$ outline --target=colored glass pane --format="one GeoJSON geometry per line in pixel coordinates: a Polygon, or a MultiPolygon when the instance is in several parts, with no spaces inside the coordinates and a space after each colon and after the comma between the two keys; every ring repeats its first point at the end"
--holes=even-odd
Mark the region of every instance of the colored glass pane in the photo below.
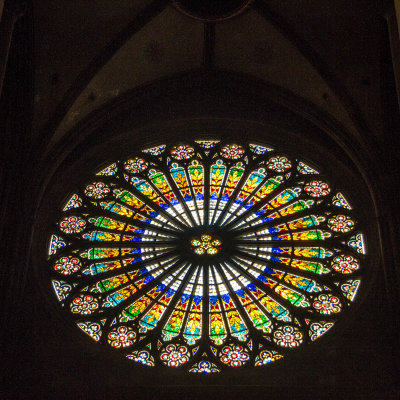
{"type": "Polygon", "coordinates": [[[178,146],[173,146],[170,152],[171,152],[171,156],[176,160],[185,160],[189,159],[193,156],[194,152],[194,148],[190,146],[184,145],[176,145],[178,146]]]}
{"type": "Polygon", "coordinates": [[[156,155],[154,156],[160,155],[164,152],[166,147],[165,145],[160,145],[162,146],[157,146],[149,148],[147,148],[142,150],[143,152],[152,155],[156,155]]]}
{"type": "Polygon", "coordinates": [[[154,357],[150,354],[148,350],[143,350],[141,351],[135,351],[128,355],[127,354],[127,358],[128,358],[146,366],[154,366],[154,357]]]}
{"type": "Polygon", "coordinates": [[[350,210],[351,208],[351,207],[348,202],[345,198],[342,193],[339,192],[334,196],[331,203],[337,207],[342,207],[350,210]]]}
{"type": "Polygon", "coordinates": [[[117,171],[118,170],[117,165],[118,164],[114,163],[110,165],[97,173],[96,175],[106,176],[110,176],[114,175],[117,171]]]}
{"type": "Polygon", "coordinates": [[[318,172],[314,169],[308,165],[303,162],[299,162],[297,167],[298,171],[302,174],[318,174],[318,172]]]}
{"type": "Polygon", "coordinates": [[[280,359],[284,357],[275,351],[270,350],[262,350],[259,354],[255,359],[255,366],[258,366],[265,365],[280,359]]]}
{"type": "Polygon", "coordinates": [[[190,370],[190,372],[201,373],[213,373],[220,372],[220,371],[215,364],[208,361],[200,361],[200,362],[193,365],[193,366],[190,370]]]}
{"type": "Polygon", "coordinates": [[[211,235],[203,235],[198,239],[192,239],[191,242],[192,247],[191,248],[196,254],[201,255],[207,254],[208,255],[213,255],[217,254],[221,245],[221,240],[217,239],[213,239],[211,235]]]}
{"type": "Polygon", "coordinates": [[[136,157],[132,159],[128,159],[128,160],[124,162],[124,170],[129,173],[132,174],[137,174],[146,170],[148,166],[148,164],[143,158],[139,157],[136,157]]]}
{"type": "Polygon", "coordinates": [[[241,158],[245,151],[243,147],[239,145],[235,144],[227,144],[221,148],[221,154],[223,158],[234,160],[241,158]]]}
{"type": "Polygon", "coordinates": [[[205,149],[209,149],[216,146],[220,141],[218,140],[195,140],[195,144],[196,143],[201,147],[205,149]]]}
{"type": "Polygon", "coordinates": [[[249,144],[249,147],[251,151],[255,154],[259,155],[264,154],[268,152],[273,151],[273,150],[274,149],[263,146],[254,144],[249,144]]]}
{"type": "Polygon", "coordinates": [[[67,211],[74,208],[79,208],[82,204],[82,199],[76,194],[74,194],[69,200],[63,209],[63,211],[67,211]]]}

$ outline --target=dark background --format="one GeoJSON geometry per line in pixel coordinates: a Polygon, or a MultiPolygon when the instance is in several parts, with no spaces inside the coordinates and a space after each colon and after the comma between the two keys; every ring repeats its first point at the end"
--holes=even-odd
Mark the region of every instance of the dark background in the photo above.
{"type": "MultiPolygon", "coordinates": [[[[13,32],[0,102],[1,208],[0,306],[1,310],[1,399],[97,398],[101,399],[220,398],[302,399],[315,398],[342,399],[399,399],[399,311],[398,213],[399,151],[398,110],[394,69],[398,45],[398,33],[391,2],[364,0],[253,1],[241,15],[217,22],[195,20],[179,12],[169,1],[133,0],[44,0],[33,3],[6,2],[1,22],[2,32],[13,32]],[[131,146],[168,136],[190,136],[213,129],[223,136],[245,136],[274,142],[315,160],[350,192],[364,219],[369,255],[368,271],[353,311],[318,342],[267,368],[241,369],[214,376],[189,376],[177,370],[142,368],[97,345],[60,313],[46,277],[47,236],[62,201],[91,171],[131,146]],[[11,30],[14,16],[21,15],[11,30]]],[[[7,45],[7,35],[0,35],[1,52],[7,45]]]]}

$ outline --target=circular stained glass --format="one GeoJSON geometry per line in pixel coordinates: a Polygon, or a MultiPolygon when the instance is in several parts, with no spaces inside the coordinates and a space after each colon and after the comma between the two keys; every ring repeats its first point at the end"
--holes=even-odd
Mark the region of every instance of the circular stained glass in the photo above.
{"type": "Polygon", "coordinates": [[[214,373],[251,364],[256,367],[274,362],[309,344],[328,331],[350,306],[359,287],[365,254],[364,237],[355,214],[345,195],[332,187],[328,179],[303,160],[259,144],[199,140],[186,143],[174,143],[148,148],[112,164],[98,172],[78,193],[74,193],[61,212],[50,241],[49,264],[53,287],[62,306],[75,320],[77,326],[94,340],[113,349],[133,361],[148,366],[158,365],[199,373],[214,373]]]}

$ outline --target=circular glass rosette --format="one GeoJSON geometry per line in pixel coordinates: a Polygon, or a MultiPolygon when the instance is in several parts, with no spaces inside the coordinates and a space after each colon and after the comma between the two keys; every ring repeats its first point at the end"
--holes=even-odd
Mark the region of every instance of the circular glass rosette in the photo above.
{"type": "Polygon", "coordinates": [[[175,143],[145,149],[127,159],[119,160],[100,171],[76,193],[72,195],[63,209],[50,238],[49,259],[53,286],[62,307],[75,319],[77,326],[94,340],[114,349],[130,359],[147,366],[162,365],[198,373],[212,373],[247,364],[258,366],[273,362],[310,343],[329,330],[351,304],[358,290],[366,251],[364,237],[355,213],[344,194],[335,190],[326,177],[306,162],[260,144],[199,140],[189,143],[175,143]]]}

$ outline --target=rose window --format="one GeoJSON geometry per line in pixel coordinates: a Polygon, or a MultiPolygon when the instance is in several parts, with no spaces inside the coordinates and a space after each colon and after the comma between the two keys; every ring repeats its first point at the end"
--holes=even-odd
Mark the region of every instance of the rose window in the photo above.
{"type": "Polygon", "coordinates": [[[347,199],[347,195],[309,162],[262,143],[225,142],[215,139],[168,143],[133,151],[124,159],[116,160],[101,168],[60,206],[60,213],[50,237],[48,256],[52,285],[61,306],[79,328],[101,346],[107,346],[133,362],[146,367],[175,368],[194,373],[220,373],[231,368],[269,365],[312,343],[327,332],[347,311],[356,297],[364,267],[366,241],[356,211],[347,199]]]}

